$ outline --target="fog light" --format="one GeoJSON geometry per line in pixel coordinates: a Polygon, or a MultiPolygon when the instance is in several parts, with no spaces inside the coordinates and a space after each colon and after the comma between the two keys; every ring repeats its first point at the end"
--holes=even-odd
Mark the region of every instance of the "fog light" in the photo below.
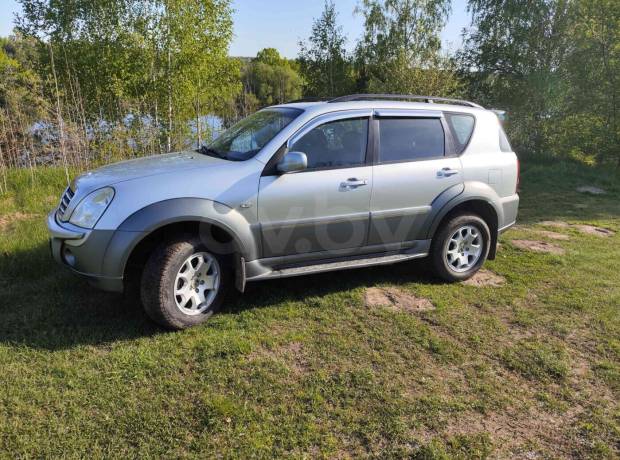
{"type": "Polygon", "coordinates": [[[63,246],[63,258],[65,262],[69,265],[73,267],[74,266],[76,261],[75,257],[71,251],[67,246],[63,246]]]}

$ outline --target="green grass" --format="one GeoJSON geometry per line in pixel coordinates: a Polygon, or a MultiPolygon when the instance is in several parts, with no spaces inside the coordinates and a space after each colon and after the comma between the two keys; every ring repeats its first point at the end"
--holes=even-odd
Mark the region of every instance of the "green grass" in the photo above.
{"type": "Polygon", "coordinates": [[[60,170],[38,169],[32,177],[28,171],[9,171],[9,192],[0,196],[0,457],[165,457],[422,458],[613,458],[619,456],[620,422],[620,233],[608,238],[585,235],[575,230],[541,227],[542,219],[594,224],[620,232],[620,179],[616,173],[568,164],[546,165],[524,164],[520,226],[502,236],[497,259],[485,267],[507,278],[505,286],[485,288],[440,283],[428,275],[425,261],[253,284],[204,326],[176,333],[163,332],[149,321],[138,306],[93,289],[55,265],[49,258],[44,218],[63,190],[64,175],[60,170]],[[438,308],[421,314],[364,305],[364,290],[373,286],[392,286],[430,299],[438,308]],[[564,247],[565,256],[523,252],[509,243],[515,238],[544,240],[564,247]],[[608,194],[594,197],[575,192],[580,184],[604,187],[608,194]],[[568,241],[552,241],[535,232],[543,228],[571,235],[568,241]]]}

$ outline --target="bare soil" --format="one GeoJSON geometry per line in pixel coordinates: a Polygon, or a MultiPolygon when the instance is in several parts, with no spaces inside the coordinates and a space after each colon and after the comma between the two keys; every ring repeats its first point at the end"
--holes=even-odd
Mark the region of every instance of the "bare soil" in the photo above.
{"type": "Polygon", "coordinates": [[[429,299],[416,296],[393,287],[385,288],[372,287],[367,289],[365,293],[365,305],[371,307],[378,307],[380,306],[402,311],[415,312],[432,310],[436,308],[429,299]]]}
{"type": "MultiPolygon", "coordinates": [[[[584,234],[593,235],[603,237],[608,237],[616,234],[612,230],[587,224],[568,224],[567,222],[559,221],[541,221],[540,225],[558,228],[567,229],[572,228],[584,234]]],[[[559,233],[540,230],[539,233],[552,238],[552,234],[560,235],[559,233]]],[[[570,239],[566,234],[564,237],[554,239],[570,239]]]]}
{"type": "Polygon", "coordinates": [[[562,255],[566,252],[563,248],[555,244],[541,241],[529,240],[512,240],[512,244],[516,247],[523,250],[536,252],[547,253],[558,255],[562,255]]]}
{"type": "Polygon", "coordinates": [[[609,237],[615,234],[614,232],[608,229],[603,228],[590,225],[581,224],[583,225],[574,225],[573,227],[582,233],[590,235],[595,235],[601,237],[609,237]]]}
{"type": "Polygon", "coordinates": [[[477,287],[498,287],[506,283],[506,279],[502,276],[495,273],[489,270],[481,269],[474,276],[467,280],[462,283],[465,285],[477,287]]]}

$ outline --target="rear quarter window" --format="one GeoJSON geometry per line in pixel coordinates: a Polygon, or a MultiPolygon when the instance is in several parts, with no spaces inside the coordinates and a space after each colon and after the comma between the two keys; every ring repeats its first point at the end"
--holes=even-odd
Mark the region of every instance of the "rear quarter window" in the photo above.
{"type": "Polygon", "coordinates": [[[446,113],[445,116],[451,129],[456,146],[457,154],[459,154],[463,152],[470,140],[475,126],[475,116],[467,114],[446,113]]]}

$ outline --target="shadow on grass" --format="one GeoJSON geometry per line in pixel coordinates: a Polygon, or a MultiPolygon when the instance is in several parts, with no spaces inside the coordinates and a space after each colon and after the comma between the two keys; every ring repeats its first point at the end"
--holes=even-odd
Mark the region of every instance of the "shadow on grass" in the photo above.
{"type": "MultiPolygon", "coordinates": [[[[51,261],[47,244],[41,244],[34,249],[1,255],[0,280],[0,345],[24,346],[38,349],[59,350],[88,345],[94,345],[146,338],[167,332],[150,321],[137,300],[131,301],[123,296],[100,291],[51,261]]],[[[246,291],[243,295],[232,294],[219,315],[235,315],[245,310],[267,307],[279,302],[298,301],[311,296],[322,296],[358,287],[386,283],[397,285],[413,281],[433,283],[438,282],[429,276],[425,260],[416,260],[391,266],[372,267],[254,283],[248,283],[246,291]]]]}

